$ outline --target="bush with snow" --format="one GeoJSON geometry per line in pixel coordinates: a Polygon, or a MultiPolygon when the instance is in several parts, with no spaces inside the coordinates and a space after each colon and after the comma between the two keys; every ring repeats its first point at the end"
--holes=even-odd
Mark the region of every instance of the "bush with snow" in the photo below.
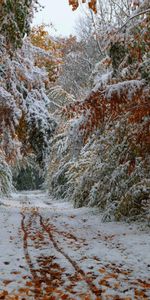
{"type": "Polygon", "coordinates": [[[87,206],[97,206],[103,213],[103,221],[127,219],[129,218],[133,220],[138,219],[143,216],[145,219],[149,216],[150,204],[150,187],[149,183],[150,177],[150,157],[149,130],[150,114],[149,97],[150,89],[148,77],[149,64],[148,47],[149,22],[150,22],[148,11],[147,2],[143,1],[129,20],[129,24],[125,23],[126,31],[124,33],[114,27],[119,25],[113,24],[112,34],[108,33],[108,39],[105,45],[105,50],[108,46],[107,56],[98,62],[90,78],[93,82],[93,89],[85,99],[76,101],[70,104],[64,108],[62,120],[61,124],[53,141],[50,166],[48,174],[48,185],[51,193],[56,197],[63,197],[73,202],[75,207],[87,206]],[[143,14],[143,9],[146,10],[143,14]]]}
{"type": "Polygon", "coordinates": [[[4,195],[8,195],[11,192],[12,188],[12,173],[10,168],[6,162],[3,155],[0,152],[0,197],[4,195]]]}

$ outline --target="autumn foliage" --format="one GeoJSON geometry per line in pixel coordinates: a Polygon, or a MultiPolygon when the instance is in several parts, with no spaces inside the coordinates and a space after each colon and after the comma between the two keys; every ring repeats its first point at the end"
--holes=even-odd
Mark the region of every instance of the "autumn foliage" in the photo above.
{"type": "MultiPolygon", "coordinates": [[[[77,208],[86,205],[97,206],[104,211],[103,221],[126,218],[131,218],[136,219],[138,215],[148,215],[149,207],[149,176],[150,172],[149,165],[150,141],[150,110],[149,97],[150,93],[149,76],[150,69],[149,58],[149,44],[150,22],[148,5],[146,1],[142,1],[137,5],[133,4],[132,9],[138,9],[121,28],[118,28],[118,24],[105,32],[105,42],[102,43],[102,57],[97,63],[92,73],[94,78],[92,91],[83,99],[82,97],[65,106],[62,110],[62,119],[55,144],[53,144],[52,159],[51,169],[49,171],[50,181],[49,179],[50,191],[57,197],[61,196],[72,201],[77,208]]],[[[78,1],[73,3],[77,7],[78,1]]]]}
{"type": "MultiPolygon", "coordinates": [[[[3,10],[2,19],[2,25],[0,29],[2,46],[0,56],[2,65],[0,72],[2,87],[0,91],[0,128],[1,170],[3,166],[3,160],[9,165],[16,165],[19,160],[33,158],[41,169],[47,170],[47,186],[52,194],[56,197],[64,197],[72,201],[76,207],[84,205],[96,205],[109,212],[104,214],[104,220],[115,218],[119,220],[124,217],[134,216],[147,213],[147,207],[149,199],[149,179],[150,125],[150,107],[149,103],[150,85],[150,64],[149,60],[150,30],[150,10],[148,1],[131,1],[131,5],[126,6],[124,2],[117,3],[113,1],[81,1],[87,4],[91,11],[80,24],[81,37],[77,38],[72,36],[68,38],[55,38],[50,36],[46,27],[42,25],[32,29],[29,36],[23,42],[23,38],[28,32],[28,25],[37,1],[22,2],[17,0],[17,10],[13,10],[13,17],[5,27],[5,19],[9,18],[9,13],[12,7],[12,1],[0,3],[3,10]],[[21,9],[22,21],[18,16],[21,9]],[[15,25],[19,34],[15,34],[15,25]]],[[[75,11],[81,2],[72,0],[68,2],[75,11]]]]}
{"type": "Polygon", "coordinates": [[[79,126],[79,130],[83,131],[84,141],[85,142],[91,133],[95,130],[107,123],[120,118],[126,114],[129,123],[134,123],[143,125],[140,131],[137,129],[136,136],[134,131],[135,144],[137,141],[141,146],[141,150],[150,150],[150,142],[149,138],[150,134],[150,124],[149,117],[150,113],[149,94],[149,89],[145,86],[144,82],[137,82],[132,80],[127,82],[122,82],[119,89],[118,83],[113,85],[109,87],[105,90],[99,90],[95,92],[93,91],[84,101],[76,102],[70,105],[63,109],[63,113],[70,119],[74,117],[78,118],[82,115],[85,116],[84,123],[79,126]],[[147,121],[142,121],[147,119],[147,121]]]}
{"type": "Polygon", "coordinates": [[[110,61],[108,58],[103,60],[102,63],[107,69],[111,64],[113,70],[111,80],[109,77],[107,84],[99,84],[93,90],[84,100],[77,101],[63,109],[63,113],[70,119],[75,118],[84,117],[84,122],[79,126],[79,130],[83,132],[84,142],[88,140],[87,139],[93,131],[107,124],[123,117],[126,119],[129,124],[137,124],[137,131],[133,131],[133,139],[130,135],[131,140],[140,145],[142,151],[150,151],[150,119],[149,121],[150,111],[149,96],[150,92],[149,81],[149,61],[146,65],[145,57],[149,51],[150,22],[149,15],[144,16],[137,25],[132,25],[129,30],[131,35],[127,41],[122,42],[123,38],[125,39],[126,32],[124,35],[116,33],[111,38],[111,45],[109,44],[110,61]],[[122,58],[121,58],[120,54],[123,49],[124,46],[124,52],[122,58]],[[125,79],[122,71],[122,70],[126,70],[125,79]]]}
{"type": "MultiPolygon", "coordinates": [[[[82,0],[82,3],[84,3],[88,2],[88,7],[96,13],[97,11],[96,6],[96,2],[98,1],[94,0],[86,1],[87,0],[82,0]]],[[[79,1],[77,0],[69,0],[69,5],[71,5],[73,10],[76,10],[77,9],[79,5],[79,1]]]]}

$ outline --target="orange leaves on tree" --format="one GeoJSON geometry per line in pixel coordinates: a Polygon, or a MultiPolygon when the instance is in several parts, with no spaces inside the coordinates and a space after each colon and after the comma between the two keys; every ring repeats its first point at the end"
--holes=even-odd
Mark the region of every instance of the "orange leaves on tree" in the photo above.
{"type": "Polygon", "coordinates": [[[94,93],[93,91],[84,101],[80,102],[78,101],[74,103],[69,105],[63,109],[63,114],[67,116],[70,119],[75,118],[73,117],[79,118],[82,114],[85,118],[85,122],[84,123],[82,122],[79,127],[79,131],[83,130],[84,134],[84,141],[86,141],[90,133],[95,129],[99,127],[103,120],[104,112],[104,108],[103,101],[104,100],[99,97],[99,92],[94,93]]]}
{"type": "Polygon", "coordinates": [[[96,0],[91,0],[91,2],[90,0],[88,4],[90,9],[93,10],[94,13],[97,13],[96,4],[96,0]]]}
{"type": "Polygon", "coordinates": [[[56,50],[57,44],[51,39],[49,34],[47,30],[46,29],[46,25],[42,24],[42,25],[35,27],[33,27],[31,32],[30,34],[30,38],[31,42],[34,46],[38,47],[47,51],[51,51],[56,50]]]}
{"type": "Polygon", "coordinates": [[[35,64],[40,68],[44,66],[46,69],[50,82],[54,82],[57,78],[60,65],[62,62],[61,57],[62,55],[60,49],[60,44],[53,39],[50,35],[46,28],[47,25],[42,24],[42,25],[33,28],[30,34],[30,40],[32,44],[33,45],[44,50],[44,51],[49,53],[46,55],[40,54],[40,51],[39,53],[35,55],[35,64]]]}
{"type": "Polygon", "coordinates": [[[72,10],[76,10],[78,8],[79,4],[78,0],[69,0],[69,5],[73,6],[72,7],[72,10]]]}
{"type": "MultiPolygon", "coordinates": [[[[132,80],[114,84],[107,87],[104,91],[98,90],[96,92],[92,91],[90,95],[83,101],[78,101],[65,107],[63,110],[63,114],[69,119],[77,118],[77,120],[81,116],[85,117],[79,126],[80,134],[82,131],[84,143],[94,130],[99,128],[105,124],[111,121],[117,120],[126,115],[126,119],[129,125],[131,124],[135,124],[137,129],[132,132],[129,137],[131,147],[134,140],[134,144],[139,143],[141,150],[150,151],[150,122],[149,118],[150,116],[149,91],[146,87],[144,82],[136,80],[132,80]]],[[[133,169],[133,163],[130,164],[132,165],[131,169],[133,169]]]]}
{"type": "MultiPolygon", "coordinates": [[[[88,3],[88,7],[92,10],[93,10],[94,13],[98,12],[97,11],[96,6],[97,0],[89,0],[88,3]]],[[[77,9],[79,5],[79,1],[77,0],[69,0],[69,5],[73,6],[72,7],[72,10],[76,10],[77,9]]],[[[82,3],[86,3],[87,1],[86,0],[82,0],[82,3]]]]}

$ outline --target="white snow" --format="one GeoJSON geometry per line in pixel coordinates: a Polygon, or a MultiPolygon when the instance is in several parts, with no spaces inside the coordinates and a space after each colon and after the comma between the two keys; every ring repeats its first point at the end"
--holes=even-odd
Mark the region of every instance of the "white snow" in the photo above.
{"type": "Polygon", "coordinates": [[[108,100],[112,100],[111,99],[114,95],[118,95],[118,97],[120,97],[124,91],[124,94],[126,91],[126,99],[131,100],[133,99],[134,94],[136,94],[141,88],[144,84],[144,81],[142,80],[130,80],[128,81],[120,82],[116,84],[110,85],[108,85],[108,87],[106,89],[105,95],[108,100]]]}
{"type": "MultiPolygon", "coordinates": [[[[0,220],[1,224],[0,237],[0,296],[5,289],[10,296],[19,295],[20,299],[25,295],[25,289],[29,285],[29,292],[25,299],[34,299],[34,293],[32,286],[34,280],[32,272],[25,256],[26,250],[23,249],[23,242],[24,234],[21,228],[24,216],[25,225],[29,236],[27,241],[29,254],[32,261],[32,267],[36,270],[38,277],[43,276],[42,270],[46,273],[45,278],[51,278],[51,281],[46,281],[41,284],[39,294],[42,290],[43,299],[48,290],[52,289],[51,293],[46,295],[53,295],[58,299],[126,299],[148,299],[150,296],[150,282],[148,282],[150,267],[150,238],[148,228],[142,229],[136,224],[129,224],[112,222],[110,223],[102,223],[101,216],[96,209],[86,208],[74,209],[71,203],[51,199],[47,194],[40,191],[29,192],[13,193],[10,198],[4,198],[0,200],[0,220]],[[49,240],[48,231],[44,230],[40,222],[40,216],[53,238],[49,240]],[[70,298],[61,298],[61,295],[66,295],[70,298]],[[92,282],[92,287],[88,282],[92,282]]],[[[13,299],[6,296],[6,299],[13,299]]]]}

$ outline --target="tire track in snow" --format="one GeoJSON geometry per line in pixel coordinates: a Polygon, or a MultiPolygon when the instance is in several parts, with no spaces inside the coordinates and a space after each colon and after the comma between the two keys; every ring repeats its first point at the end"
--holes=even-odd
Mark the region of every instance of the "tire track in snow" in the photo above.
{"type": "MultiPolygon", "coordinates": [[[[51,230],[50,228],[50,224],[45,224],[46,222],[42,216],[38,211],[33,211],[35,212],[31,212],[31,214],[29,218],[29,222],[25,225],[26,216],[24,212],[21,212],[22,219],[21,222],[21,229],[23,233],[23,245],[25,257],[28,266],[32,277],[32,281],[34,286],[34,296],[36,300],[43,299],[43,292],[41,284],[42,280],[43,280],[42,275],[42,271],[40,268],[39,270],[35,269],[35,266],[29,253],[29,248],[28,241],[30,237],[30,233],[32,233],[32,225],[33,219],[39,218],[39,223],[43,231],[43,236],[45,232],[47,234],[49,238],[49,242],[53,245],[54,249],[66,259],[71,265],[75,271],[80,277],[82,281],[84,281],[87,285],[89,290],[92,294],[93,295],[97,297],[101,295],[102,292],[101,289],[96,287],[92,281],[92,279],[87,277],[86,273],[82,270],[75,260],[72,259],[68,254],[64,252],[55,240],[51,230]],[[37,270],[39,274],[41,275],[37,275],[37,270]]],[[[51,275],[51,270],[49,270],[49,271],[51,275]]],[[[39,232],[38,229],[37,227],[37,232],[39,232]]]]}
{"type": "Polygon", "coordinates": [[[61,249],[55,240],[52,233],[50,229],[50,226],[45,224],[43,220],[43,218],[38,212],[38,215],[40,219],[40,223],[45,232],[47,232],[48,235],[50,240],[53,244],[54,248],[58,251],[57,252],[64,256],[66,260],[70,263],[77,273],[81,275],[82,280],[84,280],[88,286],[91,292],[96,296],[100,296],[102,292],[102,290],[97,288],[94,284],[95,283],[92,283],[90,279],[88,279],[86,274],[79,266],[75,260],[74,260],[66,253],[61,249]]]}
{"type": "Polygon", "coordinates": [[[28,239],[29,235],[29,230],[31,230],[33,215],[34,217],[35,213],[30,216],[30,219],[28,224],[28,228],[26,228],[25,223],[26,216],[22,211],[21,216],[22,214],[21,227],[23,234],[23,247],[26,261],[31,273],[34,286],[34,295],[36,300],[40,299],[39,298],[39,292],[41,291],[37,290],[37,289],[39,285],[39,278],[34,268],[34,265],[32,261],[31,257],[29,253],[28,239]]]}

